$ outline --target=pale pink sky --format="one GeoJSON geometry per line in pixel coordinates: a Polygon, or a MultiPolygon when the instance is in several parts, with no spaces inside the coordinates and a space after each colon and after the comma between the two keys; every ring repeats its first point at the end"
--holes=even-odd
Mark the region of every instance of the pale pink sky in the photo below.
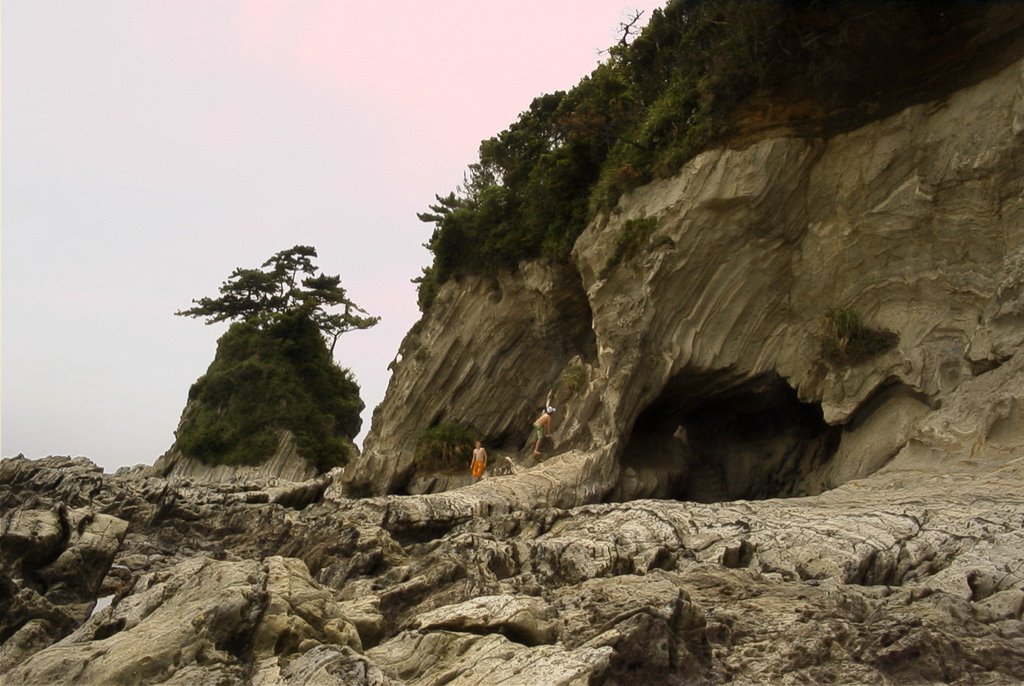
{"type": "Polygon", "coordinates": [[[213,294],[235,266],[257,267],[271,254],[299,243],[315,245],[323,271],[340,276],[352,299],[383,320],[375,329],[349,334],[339,342],[335,358],[355,373],[367,402],[363,431],[388,382],[387,365],[418,314],[412,280],[430,260],[422,245],[432,229],[415,218],[438,195],[455,189],[483,139],[499,133],[540,93],[570,88],[597,65],[601,51],[616,41],[616,26],[634,10],[650,11],[664,3],[647,0],[390,1],[382,3],[312,0],[2,0],[2,424],[2,456],[85,455],[108,469],[152,461],[169,447],[190,386],[213,360],[216,339],[225,329],[172,315],[198,297],[213,294]]]}

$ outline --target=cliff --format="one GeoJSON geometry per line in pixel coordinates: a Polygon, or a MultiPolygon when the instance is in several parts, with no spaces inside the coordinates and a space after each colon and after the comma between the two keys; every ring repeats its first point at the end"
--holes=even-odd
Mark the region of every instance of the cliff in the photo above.
{"type": "Polygon", "coordinates": [[[518,275],[447,283],[429,312],[402,344],[402,357],[365,443],[364,454],[345,476],[351,492],[402,493],[416,477],[413,452],[419,432],[438,421],[463,421],[476,427],[493,452],[529,462],[524,450],[533,416],[547,400],[558,406],[556,448],[548,459],[573,465],[560,480],[558,502],[591,502],[647,497],[676,497],[702,501],[814,494],[871,473],[892,459],[953,396],[1012,357],[1022,337],[1016,322],[1022,240],[1021,133],[1024,120],[1019,62],[978,84],[829,139],[774,135],[740,148],[720,148],[698,155],[677,177],[640,188],[622,199],[615,211],[592,222],[577,242],[568,268],[523,264],[518,275]],[[898,334],[898,346],[861,364],[830,364],[821,357],[822,321],[831,307],[858,311],[868,326],[898,334]],[[641,220],[654,224],[636,256],[610,268],[617,239],[641,220]]]}

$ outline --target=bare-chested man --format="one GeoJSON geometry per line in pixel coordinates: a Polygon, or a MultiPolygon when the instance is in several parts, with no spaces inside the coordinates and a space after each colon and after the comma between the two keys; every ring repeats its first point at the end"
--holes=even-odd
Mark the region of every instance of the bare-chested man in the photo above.
{"type": "Polygon", "coordinates": [[[482,445],[481,440],[476,440],[474,449],[472,453],[471,470],[471,474],[474,482],[481,478],[485,470],[488,456],[486,450],[482,445]]]}
{"type": "Polygon", "coordinates": [[[545,435],[552,435],[551,424],[551,417],[556,411],[554,407],[548,406],[546,409],[534,423],[533,428],[535,435],[535,445],[533,453],[534,456],[541,456],[540,448],[541,443],[545,435]]]}

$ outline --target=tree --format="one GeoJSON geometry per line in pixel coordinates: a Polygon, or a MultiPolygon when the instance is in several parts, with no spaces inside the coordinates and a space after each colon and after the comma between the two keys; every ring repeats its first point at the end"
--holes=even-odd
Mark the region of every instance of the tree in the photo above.
{"type": "Polygon", "coordinates": [[[318,256],[314,247],[298,245],[273,255],[259,268],[236,268],[220,287],[220,297],[205,297],[193,301],[195,306],[175,313],[180,316],[203,318],[207,324],[223,321],[234,322],[219,340],[215,359],[203,376],[190,388],[189,401],[176,434],[176,445],[185,454],[210,464],[258,464],[274,453],[285,430],[293,436],[300,455],[322,472],[346,464],[357,451],[352,441],[361,428],[360,414],[364,408],[356,381],[350,372],[333,362],[334,344],[344,332],[371,327],[379,321],[349,300],[338,276],[319,273],[313,261],[318,256]]]}
{"type": "Polygon", "coordinates": [[[636,25],[644,14],[643,10],[634,10],[629,20],[620,22],[619,29],[621,36],[618,45],[621,47],[626,47],[629,45],[631,36],[635,36],[637,31],[636,25]]]}
{"type": "Polygon", "coordinates": [[[297,245],[290,249],[279,252],[264,262],[261,269],[236,268],[219,289],[221,296],[217,298],[204,297],[193,301],[194,307],[177,311],[176,315],[206,319],[207,324],[225,321],[242,321],[264,329],[284,316],[296,314],[307,318],[317,325],[326,342],[332,355],[338,338],[348,331],[368,328],[378,323],[379,317],[371,316],[348,298],[345,289],[340,286],[340,276],[318,275],[313,259],[317,257],[316,248],[309,246],[297,245]]]}
{"type": "Polygon", "coordinates": [[[369,328],[379,322],[379,317],[369,316],[365,311],[347,299],[345,291],[340,285],[340,276],[321,275],[303,280],[302,284],[307,290],[301,294],[303,304],[301,309],[307,311],[312,321],[317,325],[324,336],[329,342],[329,349],[332,355],[338,338],[343,334],[349,331],[369,328]],[[340,307],[342,312],[330,312],[325,308],[340,307]]]}

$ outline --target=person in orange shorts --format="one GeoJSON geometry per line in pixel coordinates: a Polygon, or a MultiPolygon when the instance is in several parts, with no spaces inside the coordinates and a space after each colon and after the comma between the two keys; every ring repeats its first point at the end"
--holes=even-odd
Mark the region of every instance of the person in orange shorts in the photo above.
{"type": "Polygon", "coordinates": [[[482,476],[486,467],[488,457],[486,449],[484,449],[480,440],[476,440],[470,467],[471,474],[474,482],[479,480],[482,476]]]}

